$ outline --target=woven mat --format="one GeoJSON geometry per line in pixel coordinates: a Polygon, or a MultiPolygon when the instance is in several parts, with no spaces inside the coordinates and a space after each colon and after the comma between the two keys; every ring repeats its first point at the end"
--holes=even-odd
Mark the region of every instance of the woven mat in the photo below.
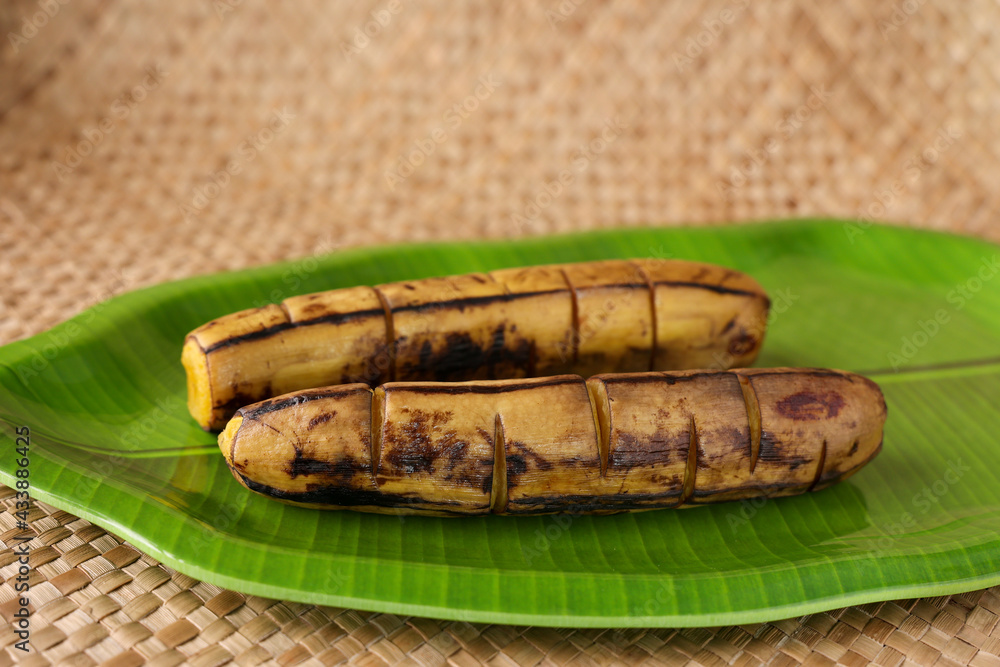
{"type": "MultiPolygon", "coordinates": [[[[827,215],[949,229],[999,241],[1000,174],[1000,41],[992,37],[1000,7],[990,0],[934,5],[924,0],[760,3],[744,0],[609,4],[595,0],[551,0],[485,4],[383,0],[330,6],[301,2],[275,6],[238,0],[198,3],[82,2],[12,0],[0,10],[0,344],[32,335],[114,294],[161,281],[360,245],[404,241],[511,237],[601,227],[734,221],[775,217],[827,215]]],[[[471,625],[249,598],[181,575],[90,523],[39,503],[33,514],[33,653],[25,659],[8,628],[0,632],[0,663],[92,665],[249,664],[675,664],[923,664],[1000,665],[1000,588],[947,597],[873,604],[762,625],[686,630],[581,630],[471,625]]],[[[10,550],[0,553],[0,615],[10,619],[15,565],[10,550]]],[[[0,517],[0,541],[10,547],[14,522],[9,494],[0,517]]]]}

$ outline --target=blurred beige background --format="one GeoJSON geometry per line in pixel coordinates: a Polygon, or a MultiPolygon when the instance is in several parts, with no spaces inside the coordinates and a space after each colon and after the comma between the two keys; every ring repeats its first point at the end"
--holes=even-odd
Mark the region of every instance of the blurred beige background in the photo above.
{"type": "Polygon", "coordinates": [[[18,1],[3,3],[0,83],[0,283],[4,284],[0,341],[22,337],[55,323],[103,295],[170,278],[301,256],[314,251],[390,241],[514,236],[599,227],[721,222],[789,216],[859,216],[999,238],[1000,196],[993,184],[1000,165],[1000,43],[989,35],[1000,19],[996,2],[758,2],[742,0],[656,3],[550,0],[539,3],[416,3],[406,0],[353,3],[265,3],[218,0],[196,3],[18,1]],[[548,197],[563,171],[566,185],[548,197]]]}
{"type": "MultiPolygon", "coordinates": [[[[392,0],[352,3],[267,3],[236,0],[151,4],[131,1],[13,0],[0,6],[0,344],[34,334],[113,294],[166,280],[361,245],[434,239],[504,238],[602,227],[720,223],[793,216],[837,216],[945,229],[1000,241],[1000,195],[994,183],[1000,170],[1000,42],[991,35],[1000,18],[997,2],[700,0],[652,3],[585,0],[456,3],[392,0]]],[[[75,588],[51,587],[50,655],[82,664],[172,663],[191,655],[193,665],[278,659],[284,664],[333,664],[342,658],[373,665],[407,659],[422,664],[523,664],[667,662],[813,664],[949,660],[956,664],[1000,665],[1000,598],[996,592],[852,608],[804,620],[717,630],[611,633],[469,626],[253,600],[188,579],[135,552],[74,517],[57,512],[38,520],[74,528],[51,545],[67,570],[77,567],[81,540],[93,545],[93,573],[118,572],[119,588],[110,593],[86,578],[75,588]],[[107,611],[138,596],[145,610],[107,611]],[[171,606],[161,584],[187,602],[171,606]]]]}

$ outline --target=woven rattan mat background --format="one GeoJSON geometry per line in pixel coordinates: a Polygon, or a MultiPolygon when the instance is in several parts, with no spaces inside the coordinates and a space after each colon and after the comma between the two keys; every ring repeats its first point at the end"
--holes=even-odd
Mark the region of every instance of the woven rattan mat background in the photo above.
{"type": "MultiPolygon", "coordinates": [[[[106,297],[150,283],[363,244],[446,238],[504,237],[619,225],[698,223],[804,215],[859,217],[961,231],[1000,241],[1000,193],[993,184],[1000,165],[1000,42],[990,36],[1000,21],[1000,6],[991,0],[937,4],[924,0],[765,3],[743,0],[611,4],[590,0],[482,4],[388,0],[331,6],[298,3],[273,6],[235,0],[189,3],[15,1],[0,6],[0,344],[36,333],[106,297]],[[545,193],[563,172],[571,179],[559,192],[545,193]]],[[[85,521],[40,504],[34,512],[33,653],[25,660],[6,627],[0,634],[0,663],[92,665],[271,663],[551,664],[608,663],[791,664],[1000,664],[1000,588],[943,598],[875,604],[769,624],[715,629],[602,631],[469,625],[247,598],[179,574],[85,521]]],[[[0,614],[11,619],[15,565],[10,550],[0,553],[0,614]]],[[[0,540],[9,546],[15,521],[0,513],[0,540]]]]}

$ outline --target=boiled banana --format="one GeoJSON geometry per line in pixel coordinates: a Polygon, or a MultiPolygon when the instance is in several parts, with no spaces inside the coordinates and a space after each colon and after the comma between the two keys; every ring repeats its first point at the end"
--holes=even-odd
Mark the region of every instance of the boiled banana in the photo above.
{"type": "Polygon", "coordinates": [[[240,408],[219,437],[219,446],[234,476],[247,488],[272,498],[307,507],[434,515],[531,514],[562,512],[609,512],[690,506],[744,498],[785,496],[822,489],[855,473],[880,451],[887,405],[877,384],[861,376],[837,370],[779,368],[602,374],[586,379],[576,375],[460,382],[391,382],[372,389],[359,383],[294,392],[240,408]]]}
{"type": "Polygon", "coordinates": [[[203,429],[221,429],[238,408],[272,396],[306,388],[359,382],[371,386],[398,380],[448,381],[655,370],[741,367],[752,363],[761,347],[770,303],[762,287],[748,275],[717,266],[678,260],[638,259],[539,266],[336,290],[287,298],[281,303],[238,312],[211,321],[188,333],[181,356],[187,375],[188,409],[203,429]]]}

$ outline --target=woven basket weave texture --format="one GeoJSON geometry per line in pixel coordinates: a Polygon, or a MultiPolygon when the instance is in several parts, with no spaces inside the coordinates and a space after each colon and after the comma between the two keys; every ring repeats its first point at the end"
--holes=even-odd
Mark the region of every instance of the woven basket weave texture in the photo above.
{"type": "MultiPolygon", "coordinates": [[[[202,3],[78,2],[10,0],[0,13],[0,344],[33,335],[114,294],[162,281],[361,245],[441,239],[502,238],[617,226],[700,224],[795,216],[835,216],[946,229],[1000,241],[1000,194],[994,184],[1000,168],[1000,42],[993,37],[1000,6],[987,0],[960,3],[703,0],[654,3],[577,0],[493,3],[385,1],[272,3],[224,0],[202,3]]],[[[921,664],[1000,665],[1000,588],[932,599],[878,603],[762,625],[686,630],[605,631],[469,625],[249,598],[181,575],[83,520],[40,503],[31,518],[35,547],[33,645],[41,651],[24,658],[5,624],[0,662],[46,665],[299,664],[775,664],[921,664]]],[[[15,565],[10,549],[0,554],[0,614],[11,619],[15,565]]],[[[13,501],[7,494],[0,518],[0,542],[13,545],[13,501]]]]}

